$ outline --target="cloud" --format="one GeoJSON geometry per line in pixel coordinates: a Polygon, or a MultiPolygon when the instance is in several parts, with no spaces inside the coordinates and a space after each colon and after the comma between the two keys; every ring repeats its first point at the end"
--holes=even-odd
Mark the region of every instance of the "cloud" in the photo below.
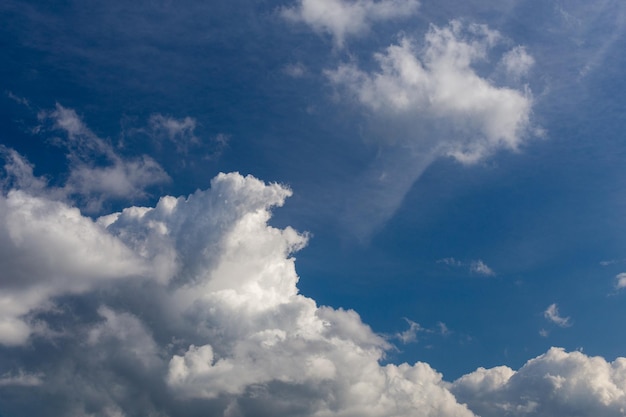
{"type": "Polygon", "coordinates": [[[14,150],[0,144],[0,155],[4,160],[4,176],[1,181],[3,190],[17,189],[28,190],[34,193],[43,193],[47,186],[47,181],[43,178],[36,177],[34,174],[34,166],[20,154],[14,150]]]}
{"type": "Polygon", "coordinates": [[[417,11],[419,4],[418,0],[382,0],[378,1],[370,0],[299,0],[295,6],[281,8],[281,15],[286,19],[292,22],[303,22],[319,33],[326,33],[331,35],[336,46],[342,47],[347,37],[359,35],[368,31],[373,22],[411,16],[417,11]]]}
{"type": "MultiPolygon", "coordinates": [[[[281,229],[268,225],[273,207],[281,206],[292,192],[286,187],[231,173],[214,177],[210,188],[184,197],[163,196],[154,207],[133,207],[93,220],[67,204],[13,189],[0,199],[0,263],[3,272],[0,318],[0,351],[11,357],[0,378],[0,407],[14,415],[41,415],[43,405],[47,415],[162,416],[202,415],[251,416],[277,415],[386,417],[412,415],[446,417],[517,415],[620,415],[625,400],[626,358],[610,362],[554,348],[515,371],[505,367],[477,370],[449,384],[426,363],[381,365],[391,345],[362,321],[355,311],[322,306],[298,292],[294,253],[305,246],[309,237],[288,227],[281,229]],[[27,395],[4,395],[7,390],[19,390],[27,395]]],[[[424,329],[408,319],[409,329],[398,336],[409,343],[424,329]]],[[[440,323],[441,334],[448,333],[446,325],[440,323]]]]}
{"type": "Polygon", "coordinates": [[[400,340],[404,344],[412,343],[417,341],[417,335],[419,332],[428,331],[419,324],[409,319],[405,318],[405,320],[409,325],[408,329],[400,333],[396,333],[396,338],[400,340]]]}
{"type": "Polygon", "coordinates": [[[443,258],[436,261],[436,263],[442,263],[446,265],[453,266],[461,266],[464,264],[460,261],[459,261],[452,257],[446,257],[448,258],[443,258]]]}
{"type": "Polygon", "coordinates": [[[44,374],[32,374],[19,370],[17,374],[9,373],[0,376],[0,387],[11,386],[30,387],[34,387],[42,384],[43,382],[42,378],[44,374]]]}
{"type": "MultiPolygon", "coordinates": [[[[217,175],[209,189],[184,197],[162,197],[154,207],[132,207],[93,221],[65,203],[30,195],[26,191],[12,190],[0,200],[0,249],[3,274],[0,319],[3,324],[1,343],[17,352],[28,343],[13,365],[34,375],[45,374],[29,398],[44,405],[43,397],[57,399],[46,412],[51,415],[185,415],[195,408],[211,415],[267,415],[282,411],[290,415],[365,416],[409,415],[418,410],[425,416],[473,416],[446,388],[441,375],[425,364],[380,365],[390,344],[363,323],[355,311],[322,307],[298,292],[293,253],[307,244],[307,236],[290,228],[278,229],[268,225],[271,207],[281,206],[292,191],[278,184],[269,184],[233,173],[217,175]],[[51,344],[58,346],[53,360],[44,354],[51,344]],[[32,359],[31,349],[41,350],[41,360],[32,359]]],[[[20,397],[0,396],[2,409],[19,409],[20,397]]],[[[17,369],[6,375],[20,375],[17,369]]]]}
{"type": "Polygon", "coordinates": [[[516,372],[507,367],[498,367],[490,369],[481,368],[456,380],[450,388],[460,402],[466,403],[476,414],[484,417],[507,416],[523,416],[546,417],[572,415],[583,416],[623,416],[626,409],[626,358],[619,358],[611,363],[600,357],[589,357],[580,352],[567,352],[559,348],[551,348],[547,353],[530,360],[516,372]]]}
{"type": "Polygon", "coordinates": [[[446,336],[452,333],[452,332],[447,326],[444,322],[438,322],[437,325],[439,328],[439,332],[442,336],[446,336]]]}
{"type": "MultiPolygon", "coordinates": [[[[352,187],[355,193],[345,218],[356,219],[350,226],[359,237],[366,237],[392,216],[415,181],[434,160],[443,157],[451,157],[465,165],[476,164],[500,150],[518,151],[531,133],[531,112],[533,101],[529,88],[518,89],[497,85],[474,68],[479,64],[484,65],[503,36],[484,25],[468,24],[453,21],[443,27],[432,26],[421,42],[409,36],[401,36],[400,41],[373,55],[379,69],[365,70],[354,62],[344,63],[324,73],[341,97],[367,111],[380,147],[377,158],[352,187]]],[[[513,52],[507,62],[523,56],[520,48],[513,52]]]]}
{"type": "Polygon", "coordinates": [[[571,327],[570,317],[560,317],[558,307],[556,303],[552,303],[544,312],[544,317],[549,321],[561,327],[571,327]]]}
{"type": "MultiPolygon", "coordinates": [[[[57,144],[67,149],[70,172],[64,186],[53,191],[58,196],[77,197],[83,200],[86,209],[91,212],[97,212],[101,207],[103,202],[109,199],[134,199],[146,197],[145,188],[170,181],[170,178],[160,165],[148,155],[143,155],[133,158],[126,158],[120,155],[108,141],[99,137],[88,128],[73,109],[66,108],[57,103],[54,111],[40,111],[39,118],[42,123],[52,123],[48,129],[39,129],[40,132],[54,131],[63,133],[64,137],[55,139],[57,144]],[[97,165],[94,161],[101,161],[97,165]]],[[[175,126],[168,131],[175,134],[175,126]]],[[[24,170],[21,175],[28,174],[24,170]]]]}
{"type": "Polygon", "coordinates": [[[487,265],[481,260],[480,259],[478,260],[472,261],[470,264],[470,271],[476,274],[482,275],[485,276],[494,276],[495,272],[487,265]]]}
{"type": "Polygon", "coordinates": [[[31,107],[30,103],[26,98],[15,95],[12,91],[7,91],[6,94],[8,98],[21,105],[25,106],[29,108],[31,107]]]}
{"type": "Polygon", "coordinates": [[[481,259],[473,260],[469,262],[464,262],[456,259],[452,257],[437,259],[436,263],[440,264],[444,264],[453,267],[468,267],[470,273],[475,274],[486,276],[495,276],[495,272],[485,263],[481,259]]]}
{"type": "Polygon", "coordinates": [[[306,74],[307,70],[306,66],[299,62],[287,65],[283,68],[283,72],[287,75],[293,78],[300,78],[304,76],[306,74]]]}
{"type": "Polygon", "coordinates": [[[533,57],[527,53],[526,48],[522,46],[518,46],[503,55],[501,62],[507,74],[516,80],[526,76],[535,63],[535,61],[533,57]]]}
{"type": "Polygon", "coordinates": [[[15,345],[25,344],[30,335],[41,327],[39,322],[30,316],[34,311],[50,310],[52,297],[67,294],[85,293],[110,280],[128,279],[150,268],[147,264],[115,237],[111,236],[89,218],[82,216],[78,210],[63,203],[33,196],[24,191],[12,190],[5,196],[0,196],[0,267],[2,271],[2,292],[0,296],[0,344],[15,345]]]}
{"type": "Polygon", "coordinates": [[[615,287],[617,289],[621,289],[625,287],[626,287],[626,273],[620,273],[616,275],[615,280],[616,280],[615,287]]]}
{"type": "MultiPolygon", "coordinates": [[[[344,89],[362,105],[376,112],[392,116],[402,115],[421,120],[425,118],[445,121],[452,129],[440,143],[433,144],[441,155],[449,155],[466,164],[475,163],[499,149],[518,150],[529,127],[532,99],[529,92],[493,85],[488,79],[482,78],[472,69],[472,64],[486,59],[487,53],[500,39],[499,33],[481,25],[465,25],[453,20],[448,26],[441,28],[433,26],[426,35],[423,48],[417,48],[415,40],[404,36],[398,43],[375,55],[380,67],[379,72],[365,72],[353,64],[343,64],[334,70],[327,71],[326,75],[333,84],[344,89]]],[[[514,60],[513,56],[522,56],[518,49],[507,61],[514,60]]],[[[413,138],[413,140],[428,140],[425,138],[413,138]]]]}

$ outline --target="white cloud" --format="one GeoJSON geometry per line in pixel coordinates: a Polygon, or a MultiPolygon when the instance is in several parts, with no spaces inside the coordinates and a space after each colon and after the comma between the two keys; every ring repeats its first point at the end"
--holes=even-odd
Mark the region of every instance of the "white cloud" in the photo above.
{"type": "Polygon", "coordinates": [[[17,152],[14,150],[0,145],[0,154],[3,158],[5,163],[3,168],[5,175],[2,179],[3,189],[9,190],[13,188],[23,190],[27,190],[33,193],[43,193],[47,186],[47,180],[34,176],[34,166],[17,152]]]}
{"type": "MultiPolygon", "coordinates": [[[[413,321],[405,318],[405,321],[408,323],[409,327],[408,329],[400,333],[396,334],[396,338],[400,340],[404,344],[415,342],[417,341],[417,335],[419,332],[428,331],[423,328],[420,324],[413,321]]],[[[445,325],[444,326],[445,329],[445,325]]]]}
{"type": "Polygon", "coordinates": [[[11,345],[23,344],[37,327],[37,323],[29,319],[29,312],[50,309],[52,296],[84,293],[109,280],[128,279],[149,269],[142,259],[88,218],[81,215],[78,209],[41,197],[35,197],[23,191],[14,190],[0,197],[0,267],[2,271],[2,291],[0,295],[0,344],[11,345]]]}
{"type": "Polygon", "coordinates": [[[494,276],[495,272],[486,264],[481,260],[479,258],[478,260],[472,261],[470,264],[470,271],[473,273],[485,276],[494,276]]]}
{"type": "MultiPolygon", "coordinates": [[[[292,192],[286,187],[235,174],[220,174],[206,191],[199,191],[185,198],[163,197],[155,207],[132,207],[93,221],[68,205],[14,189],[0,200],[0,262],[3,273],[0,315],[2,343],[11,346],[15,369],[0,376],[0,389],[19,386],[34,404],[46,404],[48,415],[231,415],[248,416],[271,415],[383,417],[390,416],[470,417],[475,415],[463,403],[482,416],[552,415],[615,416],[625,407],[626,359],[621,358],[610,364],[601,359],[555,349],[529,362],[517,372],[505,367],[478,370],[449,384],[426,363],[380,365],[390,345],[365,324],[355,311],[318,306],[313,300],[298,293],[294,253],[305,245],[308,237],[288,227],[282,230],[268,225],[272,208],[281,205],[292,192]],[[45,339],[37,329],[56,328],[63,323],[53,340],[45,339]],[[73,308],[69,295],[80,301],[73,308]],[[29,337],[33,344],[20,350],[29,337]]],[[[24,396],[0,396],[0,403],[17,410],[24,396]]],[[[409,329],[401,334],[407,342],[424,329],[409,320],[409,329]]]]}
{"type": "Polygon", "coordinates": [[[626,273],[620,273],[616,275],[615,280],[616,280],[615,287],[617,289],[621,289],[625,287],[626,287],[626,273]]]}
{"type": "Polygon", "coordinates": [[[544,312],[544,317],[549,321],[561,327],[571,327],[570,317],[561,317],[559,313],[558,307],[556,303],[552,303],[544,312]]]}
{"type": "MultiPolygon", "coordinates": [[[[376,136],[380,149],[376,159],[351,187],[352,196],[345,217],[349,227],[359,238],[366,239],[393,215],[414,183],[434,160],[443,157],[451,157],[466,165],[478,163],[500,150],[519,151],[532,130],[530,121],[533,98],[528,88],[518,89],[497,85],[488,77],[483,75],[502,35],[483,25],[467,24],[453,21],[445,27],[431,26],[422,42],[407,35],[374,56],[378,69],[364,69],[355,62],[345,63],[325,72],[328,79],[337,90],[339,96],[353,102],[369,113],[367,119],[372,122],[371,133],[376,136]],[[481,71],[476,70],[481,63],[481,71]]],[[[497,63],[491,70],[497,72],[497,63]]]]}
{"type": "MultiPolygon", "coordinates": [[[[407,37],[402,38],[399,44],[389,46],[386,51],[375,55],[380,67],[379,72],[365,72],[353,64],[344,64],[326,74],[332,83],[343,88],[360,103],[374,111],[389,116],[404,116],[410,118],[440,120],[448,130],[429,147],[436,148],[438,154],[452,156],[463,163],[475,163],[499,149],[517,150],[522,143],[529,125],[532,100],[529,92],[495,86],[488,80],[479,76],[472,68],[472,64],[485,59],[489,49],[495,45],[500,37],[498,33],[480,25],[465,26],[455,20],[446,27],[440,28],[433,25],[425,38],[424,48],[418,48],[415,41],[407,37]]],[[[428,138],[414,137],[414,141],[428,141],[428,138]]]]}
{"type": "Polygon", "coordinates": [[[623,416],[626,409],[626,358],[619,358],[611,363],[600,357],[589,357],[580,352],[567,352],[558,348],[551,348],[547,353],[530,360],[516,372],[506,367],[498,367],[490,369],[480,368],[476,371],[460,378],[451,385],[451,390],[457,397],[460,402],[465,402],[476,414],[484,417],[507,416],[522,416],[545,417],[573,415],[582,416],[623,416]]]}
{"type": "Polygon", "coordinates": [[[517,80],[527,75],[528,73],[535,63],[535,61],[533,57],[527,53],[526,48],[522,46],[517,46],[503,55],[501,63],[508,75],[517,80]]]}
{"type": "Polygon", "coordinates": [[[302,22],[308,25],[315,31],[319,33],[326,33],[332,36],[336,46],[342,47],[347,37],[359,35],[368,31],[373,22],[388,20],[413,15],[417,10],[420,3],[416,0],[382,0],[378,1],[370,0],[298,0],[296,5],[281,9],[281,13],[284,18],[293,22],[302,22]]]}
{"type": "MultiPolygon", "coordinates": [[[[12,333],[3,328],[1,343],[15,346],[37,337],[33,326],[54,326],[64,314],[63,308],[53,309],[64,296],[83,297],[85,315],[68,321],[53,343],[68,343],[68,356],[46,367],[46,377],[37,388],[67,404],[60,415],[131,413],[134,407],[158,411],[158,403],[148,399],[158,397],[175,408],[190,399],[219,415],[239,409],[240,415],[255,415],[249,408],[270,407],[280,401],[288,401],[291,407],[309,403],[303,415],[368,417],[412,414],[419,410],[424,416],[473,416],[446,389],[440,375],[425,364],[379,365],[390,345],[366,325],[355,311],[316,306],[315,301],[298,293],[293,253],[305,245],[308,237],[290,228],[278,229],[267,224],[272,206],[281,206],[291,190],[237,174],[220,174],[206,191],[198,191],[186,198],[163,197],[155,207],[132,207],[93,221],[65,204],[14,190],[1,200],[0,237],[2,270],[7,274],[2,283],[1,319],[15,328],[12,333]],[[281,390],[292,392],[286,400],[281,390]],[[261,388],[265,394],[249,394],[261,388]]],[[[40,337],[34,347],[47,345],[40,337]]]]}

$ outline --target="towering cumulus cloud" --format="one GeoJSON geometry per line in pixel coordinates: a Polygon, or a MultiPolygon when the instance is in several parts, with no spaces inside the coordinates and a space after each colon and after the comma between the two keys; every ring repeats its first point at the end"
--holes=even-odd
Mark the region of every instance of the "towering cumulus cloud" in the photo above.
{"type": "Polygon", "coordinates": [[[293,253],[307,245],[307,236],[288,227],[282,230],[268,225],[272,208],[281,206],[292,191],[282,186],[235,174],[218,174],[207,191],[198,191],[187,197],[162,197],[155,207],[132,207],[93,221],[65,203],[13,189],[1,198],[0,238],[2,271],[0,413],[13,416],[292,416],[379,417],[396,416],[466,417],[475,416],[551,416],[556,415],[623,416],[626,381],[624,358],[608,364],[605,360],[555,349],[529,362],[517,372],[505,367],[478,370],[450,384],[426,363],[380,365],[390,342],[373,332],[354,311],[322,307],[298,292],[293,253]]]}
{"type": "MultiPolygon", "coordinates": [[[[221,174],[212,181],[210,190],[197,192],[186,198],[163,197],[154,208],[134,207],[92,221],[68,205],[14,190],[2,198],[2,265],[3,269],[2,340],[6,355],[16,362],[7,372],[3,389],[28,391],[32,398],[54,398],[47,415],[192,415],[211,409],[210,415],[306,415],[329,416],[472,416],[466,406],[458,404],[437,373],[426,364],[379,365],[389,344],[362,322],[356,312],[317,306],[313,300],[298,293],[293,253],[305,245],[308,237],[290,228],[278,229],[268,225],[271,207],[280,206],[291,192],[286,187],[235,174],[221,174]],[[23,384],[26,375],[38,384],[23,384]],[[35,348],[39,355],[21,354],[35,348]]],[[[4,410],[26,410],[17,397],[2,396],[4,410]]]]}

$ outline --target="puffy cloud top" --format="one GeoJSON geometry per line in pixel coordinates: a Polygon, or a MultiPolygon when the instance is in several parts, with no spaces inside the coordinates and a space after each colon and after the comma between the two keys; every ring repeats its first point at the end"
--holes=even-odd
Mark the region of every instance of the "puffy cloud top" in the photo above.
{"type": "Polygon", "coordinates": [[[486,370],[482,368],[455,381],[451,386],[451,390],[461,402],[466,402],[472,410],[483,417],[498,416],[534,416],[538,417],[578,415],[583,416],[623,416],[626,411],[626,358],[619,358],[611,363],[600,357],[589,357],[580,352],[567,352],[559,348],[552,348],[546,353],[529,361],[517,372],[505,367],[499,367],[486,370]]]}

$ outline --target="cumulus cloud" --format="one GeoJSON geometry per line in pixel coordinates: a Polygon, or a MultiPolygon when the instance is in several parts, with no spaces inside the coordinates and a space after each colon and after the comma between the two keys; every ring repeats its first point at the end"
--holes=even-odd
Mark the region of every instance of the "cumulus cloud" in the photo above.
{"type": "Polygon", "coordinates": [[[450,388],[460,402],[466,403],[476,414],[484,417],[509,416],[526,416],[541,417],[564,416],[623,416],[626,409],[626,358],[618,358],[612,362],[607,362],[604,358],[587,356],[580,352],[567,352],[559,348],[551,348],[547,353],[530,360],[516,372],[506,366],[489,369],[480,368],[476,371],[460,378],[451,384],[450,388]]]}
{"type": "MultiPolygon", "coordinates": [[[[473,165],[500,150],[518,151],[531,131],[530,119],[533,100],[529,88],[518,89],[495,83],[476,69],[477,64],[487,64],[495,48],[502,38],[500,34],[484,25],[470,24],[453,21],[445,27],[432,26],[421,42],[409,36],[402,36],[399,41],[374,55],[379,69],[363,69],[355,62],[344,63],[324,73],[340,95],[370,113],[381,149],[376,160],[352,187],[357,196],[351,199],[349,219],[358,219],[351,227],[360,235],[366,236],[391,217],[414,182],[435,159],[442,157],[451,157],[465,165],[473,165]],[[363,212],[353,214],[354,206],[363,212]]],[[[523,56],[520,48],[513,52],[507,62],[523,56]]],[[[497,63],[492,70],[497,71],[497,63]]]]}
{"type": "Polygon", "coordinates": [[[28,315],[34,311],[50,309],[52,297],[67,294],[84,293],[109,280],[126,279],[139,274],[148,268],[140,257],[90,219],[81,215],[78,209],[69,206],[64,203],[33,196],[21,190],[12,190],[5,196],[0,196],[0,267],[2,271],[2,292],[0,296],[0,344],[17,345],[25,343],[32,332],[39,328],[39,323],[28,315]]]}
{"type": "MultiPolygon", "coordinates": [[[[532,100],[529,92],[493,85],[489,80],[478,75],[472,67],[476,62],[486,60],[487,52],[501,39],[499,33],[481,25],[465,25],[453,20],[447,27],[432,26],[426,35],[423,48],[418,48],[414,39],[403,37],[398,44],[389,46],[384,52],[374,55],[381,68],[376,72],[363,71],[354,64],[344,64],[326,73],[332,83],[343,88],[361,104],[378,113],[384,113],[390,116],[401,115],[445,121],[452,129],[442,141],[431,146],[437,146],[439,154],[452,156],[463,163],[475,163],[500,148],[515,150],[521,145],[529,123],[532,100]]],[[[429,138],[412,138],[425,141],[429,138]]]]}
{"type": "Polygon", "coordinates": [[[347,37],[361,34],[368,31],[372,23],[402,17],[407,17],[415,13],[419,5],[418,0],[298,0],[297,4],[281,9],[281,15],[289,21],[305,23],[318,33],[326,33],[331,35],[336,46],[342,47],[347,37]]]}
{"type": "Polygon", "coordinates": [[[625,287],[626,287],[626,273],[620,273],[616,275],[615,280],[615,288],[617,289],[621,289],[625,287]]]}
{"type": "MultiPolygon", "coordinates": [[[[625,396],[626,358],[611,362],[554,349],[529,362],[516,372],[506,367],[479,369],[450,384],[426,363],[381,365],[391,345],[364,323],[355,311],[322,306],[298,292],[294,253],[306,246],[308,236],[288,227],[281,229],[268,225],[272,209],[282,205],[291,192],[288,188],[234,173],[217,175],[209,189],[184,197],[163,196],[154,207],[133,207],[92,220],[71,205],[13,189],[0,199],[0,264],[2,271],[0,310],[0,352],[12,359],[0,363],[0,408],[16,416],[41,415],[40,404],[48,415],[161,416],[270,416],[277,415],[343,417],[411,416],[454,417],[517,415],[621,415],[625,396]]],[[[397,337],[408,343],[425,329],[408,319],[409,329],[397,337]]],[[[448,333],[446,325],[440,323],[441,334],[448,333]]]]}
{"type": "Polygon", "coordinates": [[[557,304],[553,302],[544,312],[544,317],[549,321],[561,327],[570,327],[571,325],[570,317],[561,317],[559,311],[557,304]]]}
{"type": "MultiPolygon", "coordinates": [[[[4,278],[0,316],[3,326],[1,343],[15,350],[26,343],[43,349],[51,343],[64,346],[54,361],[39,362],[40,370],[25,358],[14,364],[37,375],[45,369],[45,378],[31,379],[37,390],[31,394],[60,400],[50,415],[187,415],[183,403],[216,415],[267,415],[283,412],[293,415],[342,416],[379,416],[419,414],[429,416],[473,416],[447,389],[440,375],[426,364],[380,365],[389,343],[366,326],[355,311],[322,307],[298,292],[293,253],[305,245],[308,237],[290,228],[278,229],[268,225],[271,207],[280,206],[291,193],[288,188],[235,174],[221,174],[212,181],[210,189],[184,197],[164,197],[153,207],[132,207],[93,221],[64,203],[12,189],[2,200],[0,240],[4,278]]],[[[10,397],[0,396],[5,409],[17,409],[10,397]]],[[[16,380],[19,370],[8,371],[5,381],[16,380]]]]}

